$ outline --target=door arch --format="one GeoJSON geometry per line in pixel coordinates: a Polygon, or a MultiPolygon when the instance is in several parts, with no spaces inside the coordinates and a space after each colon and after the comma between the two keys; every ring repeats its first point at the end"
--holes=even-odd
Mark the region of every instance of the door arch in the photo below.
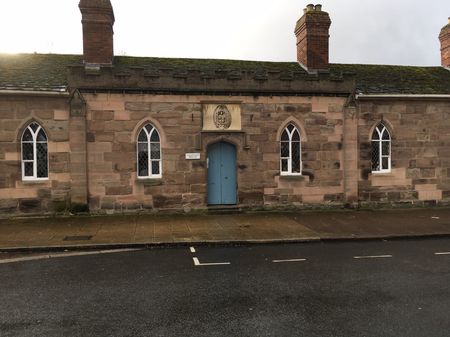
{"type": "Polygon", "coordinates": [[[237,178],[236,155],[236,147],[230,143],[224,142],[219,142],[210,145],[207,149],[208,175],[208,186],[207,190],[208,194],[208,205],[235,205],[237,202],[237,178]]]}

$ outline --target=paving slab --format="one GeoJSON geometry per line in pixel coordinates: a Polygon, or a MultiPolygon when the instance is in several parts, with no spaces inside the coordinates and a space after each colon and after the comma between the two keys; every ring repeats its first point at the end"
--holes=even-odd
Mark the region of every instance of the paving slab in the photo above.
{"type": "Polygon", "coordinates": [[[433,209],[344,211],[324,212],[303,211],[287,213],[253,213],[182,215],[149,215],[111,216],[28,218],[4,219],[0,221],[0,251],[64,248],[92,248],[145,246],[157,244],[197,244],[226,243],[293,242],[327,240],[388,238],[450,235],[450,209],[442,208],[433,209]],[[71,236],[71,242],[64,239],[71,236]]]}

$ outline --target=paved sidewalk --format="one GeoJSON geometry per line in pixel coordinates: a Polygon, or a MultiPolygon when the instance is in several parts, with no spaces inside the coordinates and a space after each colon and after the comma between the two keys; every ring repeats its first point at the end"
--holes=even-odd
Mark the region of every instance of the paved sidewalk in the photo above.
{"type": "Polygon", "coordinates": [[[163,244],[183,244],[283,242],[293,242],[346,239],[363,239],[430,236],[450,236],[450,209],[421,209],[415,210],[340,211],[332,212],[318,212],[302,211],[294,213],[254,213],[232,214],[190,215],[141,215],[89,217],[39,218],[0,220],[0,251],[65,249],[112,248],[136,247],[163,244]]]}

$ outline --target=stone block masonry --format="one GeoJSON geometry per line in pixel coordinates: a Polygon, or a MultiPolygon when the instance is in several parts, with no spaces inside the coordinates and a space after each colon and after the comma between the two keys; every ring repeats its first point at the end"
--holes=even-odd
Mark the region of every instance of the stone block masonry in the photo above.
{"type": "Polygon", "coordinates": [[[0,214],[11,214],[16,212],[37,214],[67,211],[70,207],[72,188],[70,170],[70,152],[68,120],[69,110],[67,97],[54,98],[29,96],[31,97],[10,95],[11,96],[0,96],[0,110],[2,114],[0,122],[1,135],[0,140],[0,214]],[[32,122],[36,122],[44,128],[48,138],[49,160],[49,179],[40,181],[23,181],[21,163],[21,140],[24,129],[32,122]]]}
{"type": "MultiPolygon", "coordinates": [[[[102,212],[105,208],[117,210],[156,209],[186,209],[205,208],[207,204],[207,146],[223,139],[237,146],[238,205],[245,206],[302,205],[306,203],[326,202],[332,204],[344,200],[342,154],[342,141],[343,107],[345,98],[289,98],[287,105],[280,97],[270,98],[241,97],[242,123],[242,133],[202,133],[202,102],[205,96],[174,96],[95,94],[84,93],[87,104],[87,132],[91,140],[88,144],[88,174],[90,207],[92,211],[102,212]],[[280,177],[279,144],[279,132],[290,122],[297,124],[304,140],[304,165],[307,175],[287,182],[290,188],[282,188],[286,178],[280,177]],[[149,122],[157,128],[161,136],[162,160],[162,179],[138,179],[137,174],[136,139],[141,127],[149,122]],[[186,161],[185,153],[200,152],[200,160],[186,161]]],[[[213,97],[214,101],[227,102],[229,97],[213,97]]]]}
{"type": "Polygon", "coordinates": [[[380,99],[373,101],[361,101],[359,108],[358,132],[360,157],[359,166],[360,179],[359,184],[359,200],[363,203],[391,204],[408,202],[412,204],[421,204],[425,202],[431,202],[444,204],[449,203],[450,178],[447,174],[450,167],[450,139],[449,135],[450,125],[450,103],[438,99],[425,101],[409,100],[399,101],[385,100],[380,99]],[[370,173],[371,155],[370,133],[374,126],[381,122],[387,126],[392,136],[392,168],[390,172],[384,173],[370,173]]]}

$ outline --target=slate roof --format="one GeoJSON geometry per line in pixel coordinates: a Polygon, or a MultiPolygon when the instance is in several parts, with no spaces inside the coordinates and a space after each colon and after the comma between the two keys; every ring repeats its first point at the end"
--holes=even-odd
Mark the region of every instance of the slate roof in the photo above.
{"type": "Polygon", "coordinates": [[[371,94],[450,94],[450,71],[442,67],[397,66],[393,65],[370,65],[348,64],[331,64],[331,72],[350,72],[355,74],[356,82],[356,91],[360,93],[371,94]]]}
{"type": "MultiPolygon", "coordinates": [[[[374,94],[450,94],[450,71],[441,67],[428,67],[376,65],[340,64],[330,64],[330,73],[332,77],[340,77],[343,73],[355,75],[357,93],[374,94]]],[[[0,54],[0,90],[38,90],[65,91],[68,85],[67,74],[69,65],[82,65],[82,55],[42,54],[20,54],[16,55],[0,54]]],[[[195,59],[153,58],[139,57],[117,56],[114,59],[114,68],[118,71],[125,71],[131,68],[142,68],[147,71],[154,71],[166,69],[172,69],[177,71],[198,70],[206,73],[219,70],[240,71],[253,71],[263,74],[269,72],[294,73],[307,76],[306,72],[295,62],[271,62],[228,60],[195,59]]]]}
{"type": "Polygon", "coordinates": [[[59,91],[65,91],[67,87],[67,66],[71,64],[82,64],[82,56],[78,55],[42,54],[0,54],[0,90],[8,89],[13,90],[59,91]]]}

